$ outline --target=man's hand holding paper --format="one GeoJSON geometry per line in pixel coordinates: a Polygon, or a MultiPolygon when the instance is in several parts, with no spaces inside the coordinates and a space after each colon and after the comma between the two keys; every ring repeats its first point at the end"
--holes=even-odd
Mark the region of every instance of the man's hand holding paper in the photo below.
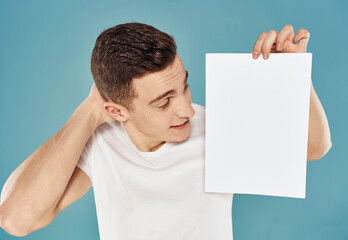
{"type": "Polygon", "coordinates": [[[261,34],[255,42],[252,54],[219,54],[207,53],[206,58],[206,169],[205,188],[206,192],[246,193],[305,198],[307,160],[315,160],[321,158],[331,146],[330,134],[325,113],[315,92],[311,80],[312,53],[306,53],[310,33],[304,29],[300,29],[295,36],[291,25],[286,25],[279,34],[274,30],[261,34]],[[257,59],[262,52],[263,59],[257,59]]]}

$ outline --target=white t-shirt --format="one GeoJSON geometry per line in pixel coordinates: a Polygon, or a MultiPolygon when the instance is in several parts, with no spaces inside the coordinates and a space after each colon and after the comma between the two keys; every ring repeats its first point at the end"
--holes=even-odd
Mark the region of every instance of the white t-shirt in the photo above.
{"type": "Polygon", "coordinates": [[[191,103],[196,113],[190,120],[191,126],[190,136],[184,142],[167,142],[154,152],[141,152],[130,139],[122,123],[117,121],[104,123],[98,127],[87,142],[77,165],[90,177],[93,186],[100,236],[100,240],[232,240],[232,206],[233,194],[225,193],[208,193],[204,192],[205,158],[205,107],[197,104],[191,103]]]}

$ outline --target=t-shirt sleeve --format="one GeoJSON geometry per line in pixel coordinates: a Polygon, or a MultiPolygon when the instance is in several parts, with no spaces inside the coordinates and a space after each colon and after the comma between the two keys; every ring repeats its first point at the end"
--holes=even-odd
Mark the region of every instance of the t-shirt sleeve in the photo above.
{"type": "Polygon", "coordinates": [[[92,183],[92,187],[93,186],[92,169],[92,160],[91,155],[92,149],[93,135],[91,135],[91,136],[85,145],[78,161],[77,166],[78,167],[86,173],[89,177],[92,183]]]}

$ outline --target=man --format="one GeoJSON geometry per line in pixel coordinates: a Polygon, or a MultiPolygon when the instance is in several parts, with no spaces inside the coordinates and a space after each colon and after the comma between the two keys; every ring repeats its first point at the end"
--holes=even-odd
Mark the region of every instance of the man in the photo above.
{"type": "MultiPolygon", "coordinates": [[[[56,134],[33,153],[13,172],[5,184],[1,196],[0,214],[1,226],[10,234],[16,236],[24,236],[44,227],[51,223],[57,214],[85,194],[93,185],[100,236],[101,240],[114,239],[211,239],[228,240],[232,239],[232,224],[231,211],[233,194],[211,193],[204,193],[204,165],[205,107],[191,102],[191,95],[187,83],[188,73],[176,51],[176,46],[172,37],[149,25],[138,23],[126,23],[106,30],[98,37],[92,54],[91,69],[95,82],[88,97],[82,102],[65,125],[56,134]]],[[[309,37],[309,32],[302,28],[295,36],[291,25],[286,25],[279,34],[275,30],[260,35],[253,48],[253,57],[258,58],[261,53],[266,60],[271,52],[305,52],[309,37]]],[[[324,156],[331,146],[329,129],[325,113],[312,85],[311,88],[308,151],[308,160],[315,160],[324,156]]]]}

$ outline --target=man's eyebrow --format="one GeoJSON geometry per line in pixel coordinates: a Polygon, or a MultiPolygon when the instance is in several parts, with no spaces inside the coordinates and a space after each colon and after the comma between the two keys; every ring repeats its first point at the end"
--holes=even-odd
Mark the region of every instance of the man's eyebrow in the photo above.
{"type": "MultiPolygon", "coordinates": [[[[157,97],[148,104],[149,105],[150,105],[162,99],[167,96],[172,94],[176,94],[176,90],[174,89],[167,91],[166,93],[162,94],[161,95],[157,97]]],[[[188,72],[186,69],[186,75],[184,83],[186,86],[188,77],[188,72]]]]}

